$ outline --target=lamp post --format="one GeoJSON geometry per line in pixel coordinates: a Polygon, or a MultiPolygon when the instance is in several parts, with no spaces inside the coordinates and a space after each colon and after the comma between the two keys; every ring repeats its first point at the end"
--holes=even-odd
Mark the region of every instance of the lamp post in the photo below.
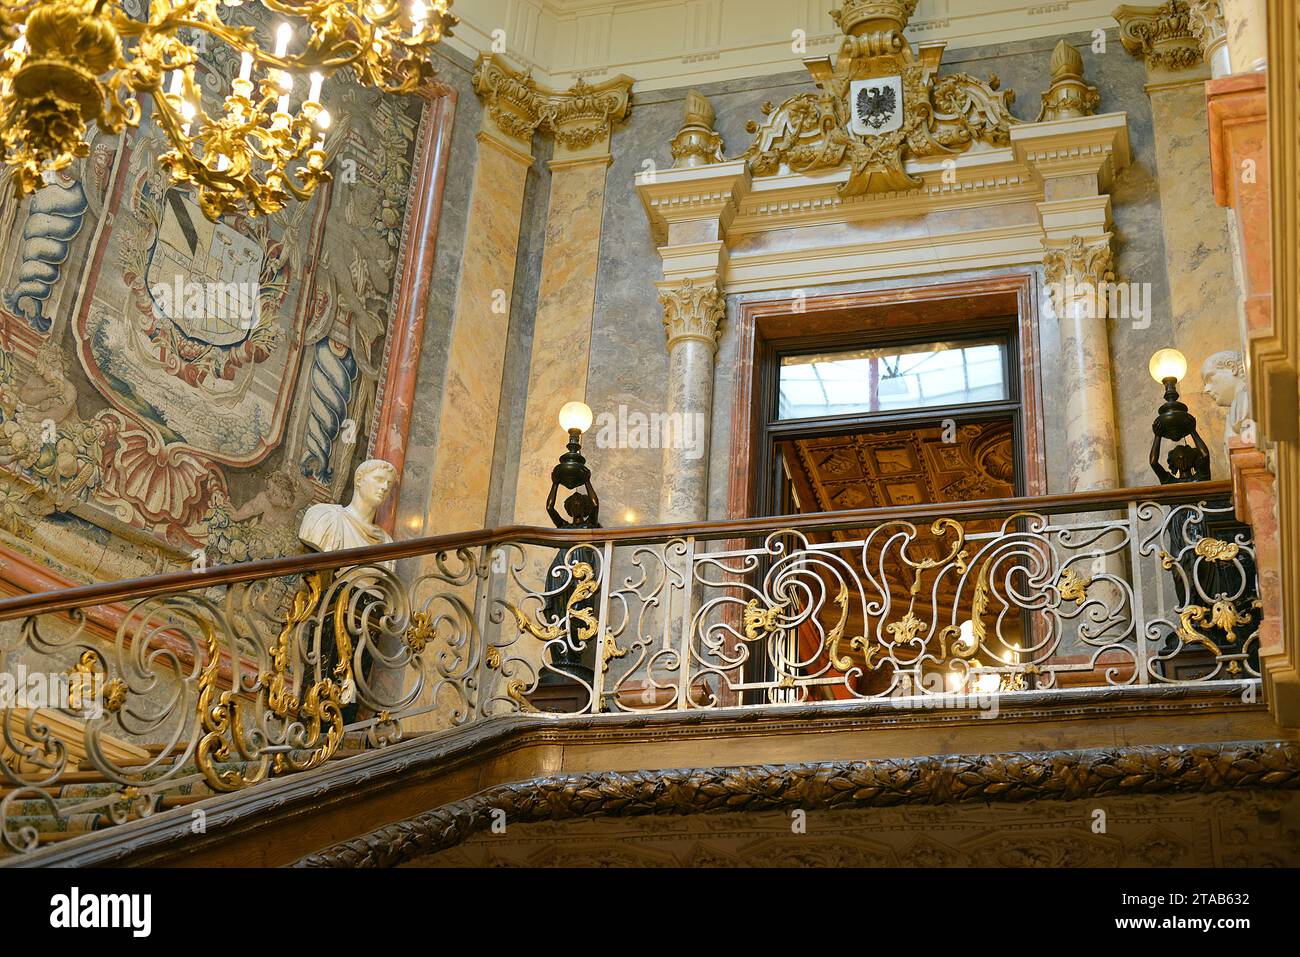
{"type": "Polygon", "coordinates": [[[1195,418],[1180,400],[1177,385],[1186,374],[1187,363],[1183,354],[1174,349],[1163,349],[1156,352],[1150,360],[1149,369],[1152,378],[1164,386],[1164,400],[1153,423],[1154,438],[1149,459],[1150,465],[1162,485],[1210,480],[1210,461],[1209,450],[1197,431],[1195,418]],[[1160,463],[1162,444],[1165,439],[1175,445],[1169,450],[1165,466],[1160,463]],[[1184,443],[1190,438],[1191,444],[1184,443]]]}
{"type": "MultiPolygon", "coordinates": [[[[1251,549],[1244,548],[1228,561],[1201,561],[1198,544],[1202,541],[1249,542],[1251,529],[1235,521],[1230,511],[1198,508],[1187,511],[1185,519],[1170,521],[1163,532],[1167,555],[1181,567],[1176,573],[1168,563],[1176,600],[1174,615],[1192,613],[1204,616],[1192,631],[1201,638],[1189,638],[1185,630],[1168,628],[1159,652],[1161,675],[1165,678],[1239,676],[1245,666],[1251,674],[1258,674],[1258,624],[1256,570],[1251,549]],[[1209,608],[1195,603],[1213,595],[1213,615],[1209,608]],[[1239,644],[1236,635],[1249,636],[1239,644]]],[[[1161,349],[1153,355],[1148,368],[1153,378],[1164,386],[1164,400],[1153,423],[1154,438],[1149,461],[1162,485],[1210,480],[1210,453],[1196,429],[1196,420],[1180,400],[1177,385],[1187,372],[1186,358],[1175,349],[1161,349]],[[1167,467],[1160,465],[1161,442],[1165,440],[1175,443],[1168,453],[1167,467]]]]}
{"type": "Polygon", "coordinates": [[[566,404],[559,413],[560,426],[568,433],[567,449],[551,472],[552,484],[545,509],[557,528],[599,528],[599,501],[591,482],[591,473],[581,450],[581,436],[592,424],[593,414],[590,408],[582,402],[574,401],[566,404]],[[565,500],[564,505],[569,517],[565,520],[556,510],[556,498],[561,487],[575,492],[565,500]]]}
{"type": "MultiPolygon", "coordinates": [[[[599,581],[601,574],[600,552],[590,545],[581,544],[557,549],[548,569],[545,582],[544,615],[548,622],[566,622],[563,636],[548,643],[550,660],[544,664],[537,688],[529,700],[541,710],[573,713],[582,710],[591,699],[598,637],[580,638],[584,617],[593,620],[597,608],[595,595],[573,600],[580,577],[589,571],[592,579],[599,581]]],[[[591,427],[593,416],[591,409],[582,402],[574,401],[566,404],[560,411],[559,424],[568,435],[567,447],[551,473],[552,482],[545,509],[556,527],[562,529],[599,529],[599,501],[591,481],[591,473],[581,449],[581,435],[591,427]],[[563,503],[567,518],[556,509],[556,501],[561,487],[571,492],[563,503]]]]}

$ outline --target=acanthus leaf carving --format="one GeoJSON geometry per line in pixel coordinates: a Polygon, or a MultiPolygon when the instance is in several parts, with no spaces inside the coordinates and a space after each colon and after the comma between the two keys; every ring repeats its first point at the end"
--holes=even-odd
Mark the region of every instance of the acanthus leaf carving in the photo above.
{"type": "Polygon", "coordinates": [[[494,54],[482,54],[473,78],[473,88],[481,96],[494,123],[505,133],[527,143],[538,129],[551,132],[564,147],[573,151],[586,149],[609,135],[613,125],[626,118],[630,108],[631,77],[620,75],[595,86],[580,79],[568,91],[555,91],[537,83],[530,74],[516,72],[494,54]]]}
{"type": "Polygon", "coordinates": [[[1114,280],[1114,260],[1108,236],[1088,242],[1082,236],[1073,236],[1066,244],[1047,246],[1044,255],[1045,278],[1050,285],[1059,286],[1072,279],[1075,284],[1090,283],[1095,287],[1114,280]]]}
{"type": "Polygon", "coordinates": [[[675,287],[661,290],[659,298],[664,310],[664,326],[670,352],[677,342],[692,339],[702,341],[715,349],[720,336],[726,309],[725,299],[715,282],[697,282],[693,279],[688,279],[675,287]]]}
{"type": "Polygon", "coordinates": [[[1202,61],[1202,50],[1195,34],[1190,10],[1186,0],[1170,0],[1158,6],[1148,7],[1124,5],[1115,9],[1111,15],[1120,25],[1120,41],[1131,55],[1144,58],[1148,66],[1173,71],[1187,70],[1196,66],[1202,61]]]}

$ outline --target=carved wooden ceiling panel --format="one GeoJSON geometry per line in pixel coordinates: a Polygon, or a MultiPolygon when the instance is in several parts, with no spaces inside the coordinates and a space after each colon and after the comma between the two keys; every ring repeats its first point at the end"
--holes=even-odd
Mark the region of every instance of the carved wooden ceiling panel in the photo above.
{"type": "Polygon", "coordinates": [[[941,426],[806,439],[784,444],[782,449],[802,512],[843,510],[1010,497],[1014,495],[1014,459],[1011,422],[1002,420],[961,425],[948,435],[955,441],[945,441],[945,429],[941,426]]]}
{"type": "MultiPolygon", "coordinates": [[[[1011,421],[998,419],[946,429],[943,425],[795,440],[779,445],[801,512],[830,511],[1005,498],[1015,495],[1015,460],[1011,421]]],[[[885,571],[896,608],[914,607],[919,616],[928,617],[935,600],[941,609],[956,608],[960,619],[972,615],[973,589],[957,593],[958,578],[951,575],[914,597],[908,593],[914,572],[895,557],[886,561],[885,571]]],[[[933,534],[926,524],[907,549],[913,561],[940,563],[951,547],[951,539],[933,534]]],[[[867,673],[859,684],[860,692],[878,692],[882,676],[867,673]]],[[[868,627],[855,608],[850,609],[849,626],[856,635],[868,627]]],[[[967,533],[992,530],[996,522],[964,521],[967,533]]],[[[833,533],[840,542],[862,538],[858,529],[833,533]]],[[[861,552],[843,553],[864,575],[861,552]]],[[[1010,635],[1017,623],[1008,620],[1004,626],[1010,635]]],[[[868,563],[875,565],[878,553],[874,552],[868,563]]]]}

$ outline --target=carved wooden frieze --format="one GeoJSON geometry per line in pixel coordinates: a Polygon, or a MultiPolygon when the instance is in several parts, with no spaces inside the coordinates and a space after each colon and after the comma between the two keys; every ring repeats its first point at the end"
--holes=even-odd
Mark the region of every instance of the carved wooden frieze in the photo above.
{"type": "Polygon", "coordinates": [[[390,867],[458,845],[501,817],[515,824],[602,817],[808,809],[827,809],[951,804],[960,802],[1062,800],[1107,796],[1300,788],[1300,743],[1279,741],[1185,746],[1154,745],[1073,751],[936,756],[791,765],[568,774],[496,787],[469,798],[381,828],[303,858],[295,867],[390,867]]]}

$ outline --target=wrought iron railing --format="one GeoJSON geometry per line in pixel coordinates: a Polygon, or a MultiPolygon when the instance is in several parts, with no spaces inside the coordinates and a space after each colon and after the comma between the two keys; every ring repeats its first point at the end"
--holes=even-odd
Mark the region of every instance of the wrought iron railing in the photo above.
{"type": "Polygon", "coordinates": [[[424,539],[330,554],[300,556],[0,600],[0,630],[6,673],[45,674],[46,701],[0,700],[0,834],[10,850],[27,851],[74,824],[88,829],[154,813],[170,797],[240,790],[275,776],[309,770],[343,752],[524,710],[600,714],[774,707],[795,702],[879,700],[907,707],[1062,688],[1252,680],[1258,677],[1258,607],[1250,530],[1233,522],[1226,482],[1197,485],[636,529],[565,531],[519,528],[424,539]]]}

